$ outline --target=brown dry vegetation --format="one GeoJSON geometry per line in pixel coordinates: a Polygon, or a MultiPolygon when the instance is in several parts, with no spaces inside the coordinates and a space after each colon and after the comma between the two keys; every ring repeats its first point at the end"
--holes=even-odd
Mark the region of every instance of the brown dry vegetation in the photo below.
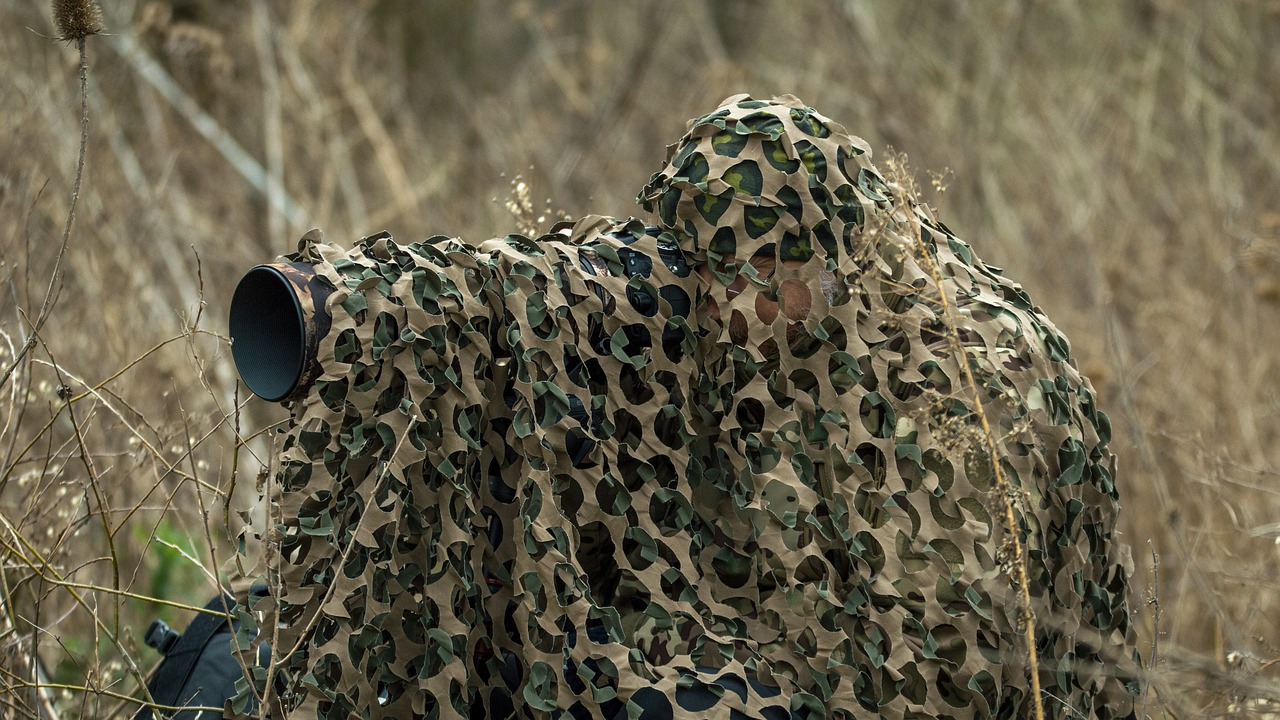
{"type": "MultiPolygon", "coordinates": [[[[689,119],[732,93],[796,94],[877,147],[907,151],[918,170],[951,171],[934,203],[950,226],[1025,286],[1067,334],[1113,421],[1138,591],[1153,589],[1151,546],[1159,552],[1160,649],[1150,713],[1186,717],[1261,714],[1280,692],[1271,664],[1280,660],[1280,443],[1280,1],[1262,0],[1088,2],[779,0],[469,2],[180,0],[151,3],[126,0],[106,6],[107,36],[89,38],[89,160],[56,306],[35,347],[0,391],[0,703],[20,716],[33,716],[34,645],[64,716],[108,717],[157,658],[139,639],[153,615],[184,625],[190,612],[144,599],[203,604],[232,550],[227,535],[270,455],[270,426],[284,415],[238,390],[225,336],[225,308],[242,271],[288,249],[312,225],[343,242],[384,228],[407,240],[442,232],[478,240],[517,229],[505,203],[517,172],[530,184],[534,205],[568,213],[634,214],[634,196],[689,119]]],[[[47,2],[0,0],[0,372],[9,368],[45,296],[66,217],[80,136],[76,50],[53,40],[47,2]]],[[[1156,636],[1146,594],[1136,602],[1146,644],[1156,636]]]]}

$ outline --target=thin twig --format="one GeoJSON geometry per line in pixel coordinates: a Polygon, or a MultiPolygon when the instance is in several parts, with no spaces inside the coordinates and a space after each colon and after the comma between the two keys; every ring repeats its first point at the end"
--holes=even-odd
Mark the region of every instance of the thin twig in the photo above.
{"type": "MultiPolygon", "coordinates": [[[[274,601],[273,605],[274,617],[270,618],[272,633],[269,647],[278,650],[280,646],[280,630],[282,624],[280,620],[281,574],[280,568],[283,556],[281,549],[283,542],[280,533],[268,531],[266,569],[269,582],[269,592],[274,601]]],[[[270,720],[272,693],[275,682],[275,672],[278,664],[277,660],[268,661],[268,669],[262,693],[259,697],[259,720],[270,720]]],[[[270,516],[272,509],[279,511],[275,488],[272,484],[274,473],[268,472],[266,480],[266,492],[263,496],[267,499],[268,529],[282,525],[282,518],[270,516]]],[[[278,458],[273,437],[271,457],[278,458]]]]}
{"type": "MultiPolygon", "coordinates": [[[[101,487],[100,477],[93,464],[92,456],[85,442],[80,423],[77,418],[74,407],[68,403],[64,403],[73,430],[81,461],[86,471],[89,486],[95,496],[104,533],[108,546],[112,570],[112,576],[116,590],[121,589],[121,578],[119,560],[115,542],[115,533],[110,524],[110,508],[101,487]]],[[[60,386],[65,386],[63,374],[47,345],[43,348],[49,356],[50,362],[59,381],[60,386]]],[[[120,608],[118,601],[115,608],[115,634],[119,635],[120,608]]]]}
{"type": "MultiPolygon", "coordinates": [[[[5,551],[21,560],[40,578],[41,582],[48,581],[51,573],[54,582],[63,587],[74,601],[93,618],[95,635],[101,632],[111,644],[120,649],[127,670],[137,683],[148,703],[155,703],[146,684],[146,680],[131,654],[127,650],[118,636],[112,634],[102,621],[95,609],[88,602],[44,556],[12,525],[4,514],[0,512],[0,522],[18,544],[12,545],[1,537],[0,544],[5,551]],[[35,560],[28,560],[16,545],[21,545],[35,560]]],[[[95,648],[100,646],[95,641],[95,648]]]]}
{"type": "MultiPolygon", "coordinates": [[[[285,653],[278,655],[272,663],[268,676],[267,695],[270,696],[270,685],[276,668],[283,666],[310,640],[311,635],[322,616],[323,610],[337,589],[339,583],[336,580],[330,584],[320,602],[315,605],[317,609],[299,635],[293,646],[285,653]]],[[[351,537],[334,567],[341,569],[345,566],[355,545],[364,521],[369,514],[365,513],[357,520],[351,533],[351,537]]],[[[391,472],[391,464],[388,460],[376,480],[370,497],[376,497],[382,486],[382,483],[391,472]]],[[[398,441],[390,457],[395,457],[408,437],[407,431],[398,441]]],[[[273,639],[273,648],[279,648],[278,639],[273,639]]],[[[279,622],[275,623],[278,632],[279,622]]]]}
{"type": "Polygon", "coordinates": [[[67,402],[75,403],[88,397],[93,396],[100,390],[154,353],[170,343],[187,338],[185,334],[174,336],[160,342],[108,377],[97,384],[88,388],[83,392],[73,396],[67,402]]]}
{"type": "MultiPolygon", "coordinates": [[[[217,543],[215,543],[209,528],[209,513],[201,487],[199,463],[195,456],[195,448],[189,422],[189,416],[183,407],[181,414],[184,438],[187,448],[187,459],[195,485],[194,491],[200,512],[201,524],[210,555],[209,563],[212,569],[208,570],[196,562],[216,589],[221,590],[221,586],[218,576],[220,565],[217,554],[217,543]]],[[[188,559],[195,562],[195,558],[188,559]]]]}
{"type": "MultiPolygon", "coordinates": [[[[3,636],[18,635],[18,630],[11,617],[12,613],[10,609],[13,605],[12,596],[7,576],[4,570],[9,567],[0,567],[0,617],[3,636]]],[[[55,720],[59,717],[52,699],[45,691],[36,690],[37,715],[55,720]]],[[[31,667],[30,672],[37,683],[43,681],[47,676],[43,661],[34,644],[36,634],[34,626],[32,636],[31,667]]],[[[0,672],[14,676],[22,685],[26,681],[0,664],[0,672]]],[[[14,641],[20,655],[21,651],[21,639],[14,641]]]]}
{"type": "Polygon", "coordinates": [[[59,683],[40,683],[35,686],[44,689],[56,689],[79,692],[87,694],[101,695],[147,707],[156,710],[171,712],[183,711],[216,712],[221,713],[224,708],[208,706],[172,706],[149,701],[141,700],[135,697],[98,687],[92,688],[87,686],[59,683]]]}
{"type": "MultiPolygon", "coordinates": [[[[180,468],[179,464],[185,460],[185,455],[178,457],[175,461],[171,462],[165,458],[161,450],[148,441],[136,427],[125,418],[124,414],[103,396],[100,391],[89,391],[104,404],[130,432],[164,467],[167,473],[171,473],[185,480],[198,481],[180,468]]],[[[201,443],[213,435],[227,420],[228,416],[224,415],[201,439],[201,443]]],[[[87,383],[64,368],[62,372],[68,377],[87,387],[87,383]]],[[[52,418],[40,432],[47,432],[53,422],[52,418]]],[[[25,447],[23,454],[33,446],[34,441],[25,447]]],[[[206,487],[215,493],[220,492],[216,487],[206,487]]]]}
{"type": "MultiPolygon", "coordinates": [[[[1148,662],[1148,676],[1154,670],[1158,657],[1161,611],[1159,599],[1159,556],[1155,550],[1153,542],[1148,540],[1152,558],[1153,584],[1152,596],[1150,602],[1154,610],[1154,625],[1151,655],[1148,662]]],[[[1141,712],[1139,716],[1140,720],[1147,720],[1147,704],[1151,686],[1151,681],[1149,676],[1144,686],[1141,712]]]]}
{"type": "Polygon", "coordinates": [[[62,263],[69,243],[84,172],[89,127],[88,84],[88,68],[85,36],[76,40],[79,54],[79,73],[81,96],[81,106],[80,141],[76,168],[69,208],[59,249],[42,305],[22,347],[0,379],[0,388],[4,387],[17,367],[36,344],[38,334],[51,313],[61,289],[62,263]]]}

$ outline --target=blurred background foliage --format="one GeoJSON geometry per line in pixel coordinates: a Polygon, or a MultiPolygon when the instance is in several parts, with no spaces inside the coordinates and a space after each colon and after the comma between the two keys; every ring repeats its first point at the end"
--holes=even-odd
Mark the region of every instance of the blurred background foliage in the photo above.
{"type": "MultiPolygon", "coordinates": [[[[1155,596],[1160,606],[1159,709],[1180,716],[1269,713],[1279,652],[1280,417],[1280,3],[1276,0],[755,0],[511,1],[122,0],[104,4],[108,35],[89,39],[91,127],[87,173],[56,307],[37,347],[0,391],[0,508],[4,521],[1,637],[10,708],[40,701],[20,687],[41,666],[68,687],[48,698],[70,715],[105,716],[120,709],[156,656],[135,639],[156,614],[180,627],[190,612],[145,597],[202,605],[232,551],[228,530],[252,515],[254,486],[269,461],[271,429],[285,414],[238,389],[225,337],[226,306],[245,269],[288,250],[310,226],[343,244],[385,228],[406,242],[440,232],[478,241],[516,230],[507,205],[518,174],[545,229],[558,215],[636,215],[635,195],[690,119],[734,93],[795,94],[884,151],[906,152],[948,225],[1025,286],[1067,335],[1114,423],[1128,541],[1133,545],[1144,643],[1155,638],[1155,596]]],[[[75,51],[53,40],[46,2],[0,0],[0,369],[11,366],[50,280],[74,175],[79,107],[75,51]]]]}

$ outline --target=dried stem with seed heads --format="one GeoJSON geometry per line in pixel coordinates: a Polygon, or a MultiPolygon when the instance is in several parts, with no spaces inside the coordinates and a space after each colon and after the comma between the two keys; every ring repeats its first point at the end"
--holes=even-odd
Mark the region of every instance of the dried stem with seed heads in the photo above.
{"type": "MultiPolygon", "coordinates": [[[[81,102],[79,146],[75,173],[68,212],[58,252],[41,307],[31,325],[21,349],[13,355],[12,362],[0,378],[0,389],[4,386],[39,341],[39,333],[51,313],[61,289],[63,263],[73,227],[84,172],[89,123],[88,104],[88,71],[86,37],[103,32],[100,7],[92,0],[55,0],[52,6],[54,22],[59,34],[59,39],[76,43],[78,54],[78,72],[81,102]]],[[[37,701],[41,707],[56,716],[40,662],[37,635],[33,632],[31,643],[31,685],[35,688],[37,701]]],[[[77,424],[76,433],[83,452],[83,442],[77,424]]],[[[6,584],[5,602],[12,600],[6,584]]],[[[135,672],[137,681],[143,682],[141,674],[135,672]]],[[[105,525],[107,512],[101,507],[105,525]]],[[[0,610],[8,618],[8,607],[0,610]]],[[[117,589],[119,586],[119,573],[116,567],[117,589]]],[[[88,454],[82,452],[82,456],[88,464],[88,454]]],[[[112,551],[113,564],[116,557],[113,546],[112,551]]],[[[97,491],[96,478],[93,485],[97,491]]]]}
{"type": "Polygon", "coordinates": [[[1004,521],[1008,544],[1009,558],[1005,566],[1014,584],[1018,599],[1018,618],[1023,627],[1027,651],[1035,720],[1044,720],[1037,652],[1035,642],[1035,619],[1027,574],[1025,550],[1021,541],[1015,505],[1015,491],[1001,467],[997,438],[986,412],[980,388],[973,374],[965,348],[959,334],[959,321],[950,301],[937,260],[924,241],[921,229],[921,219],[915,208],[915,200],[918,196],[904,156],[891,157],[887,164],[892,178],[904,191],[900,196],[910,209],[904,223],[920,259],[936,288],[945,324],[944,332],[965,384],[970,391],[973,415],[978,419],[981,428],[980,439],[988,455],[995,486],[995,493],[1004,521]]]}

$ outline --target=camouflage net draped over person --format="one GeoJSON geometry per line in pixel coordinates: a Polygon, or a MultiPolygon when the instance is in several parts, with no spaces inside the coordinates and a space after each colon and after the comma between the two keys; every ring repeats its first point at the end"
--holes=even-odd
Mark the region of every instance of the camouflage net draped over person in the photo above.
{"type": "Polygon", "coordinates": [[[774,718],[1031,717],[1035,702],[989,453],[980,439],[958,362],[968,362],[994,428],[1001,467],[1012,485],[1036,620],[1039,675],[1046,717],[1134,718],[1139,662],[1127,600],[1131,561],[1114,528],[1119,508],[1108,422],[1070,358],[1067,342],[1021,290],[878,173],[865,143],[790,96],[762,103],[740,95],[692,124],[639,198],[656,223],[590,217],[535,240],[515,235],[474,246],[447,237],[401,246],[382,234],[349,249],[307,241],[291,259],[309,262],[337,288],[329,301],[334,323],[320,350],[323,375],[292,409],[270,514],[277,522],[264,568],[273,592],[254,607],[277,651],[280,713],[293,717],[627,717],[774,718]],[[960,327],[946,327],[929,265],[938,269],[960,327]],[[689,704],[691,687],[715,688],[689,704]]]}

